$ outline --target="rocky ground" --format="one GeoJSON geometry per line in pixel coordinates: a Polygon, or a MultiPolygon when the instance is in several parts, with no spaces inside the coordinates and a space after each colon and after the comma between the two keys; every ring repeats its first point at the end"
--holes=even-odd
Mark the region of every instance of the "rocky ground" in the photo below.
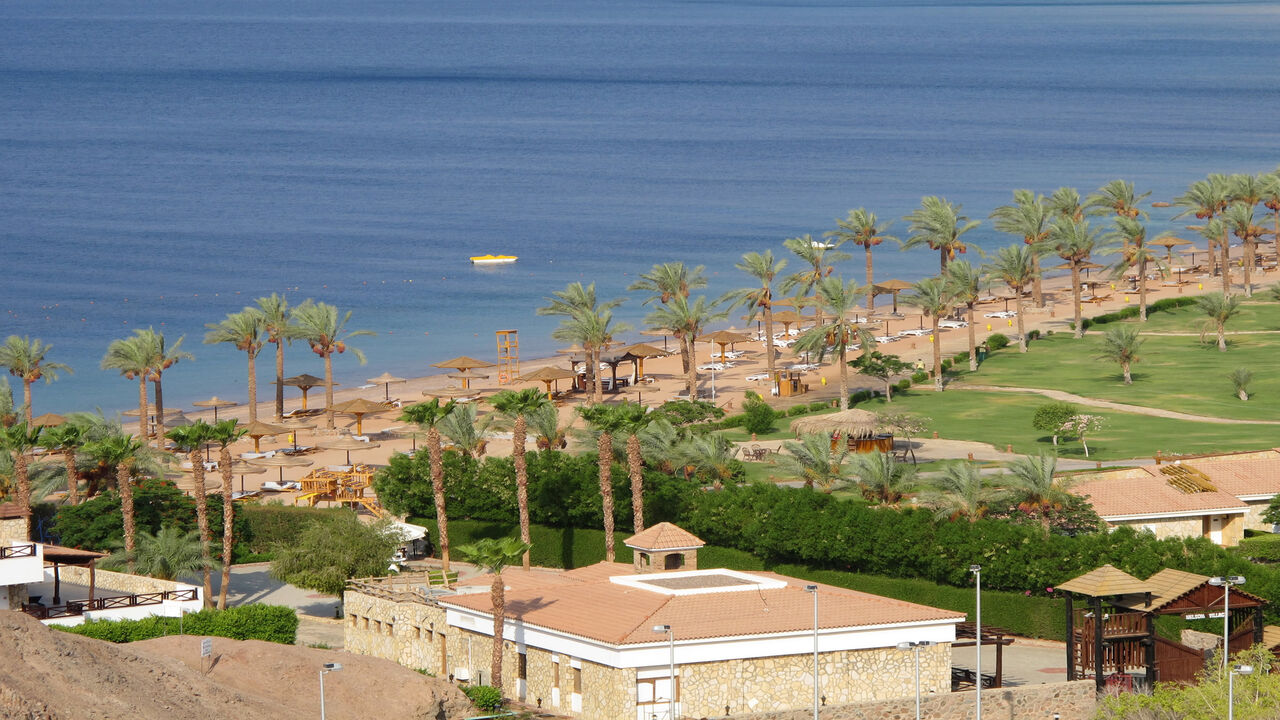
{"type": "Polygon", "coordinates": [[[121,646],[55,631],[19,612],[0,611],[0,720],[175,720],[288,720],[319,716],[319,671],[324,662],[341,662],[343,669],[325,676],[326,715],[332,720],[367,718],[375,707],[377,717],[419,720],[453,720],[475,714],[462,692],[447,683],[428,678],[392,662],[335,651],[213,637],[213,656],[201,662],[199,637],[178,635],[121,646]]]}

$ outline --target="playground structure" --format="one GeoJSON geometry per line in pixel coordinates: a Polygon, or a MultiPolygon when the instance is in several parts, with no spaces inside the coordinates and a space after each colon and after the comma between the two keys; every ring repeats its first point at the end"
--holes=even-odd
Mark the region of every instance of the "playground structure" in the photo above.
{"type": "Polygon", "coordinates": [[[357,510],[362,507],[378,518],[390,517],[390,513],[384,508],[370,490],[375,468],[361,464],[354,465],[332,465],[314,470],[300,480],[301,492],[294,500],[295,506],[301,501],[311,508],[321,502],[326,501],[357,510]]]}
{"type": "Polygon", "coordinates": [[[500,330],[495,332],[496,340],[498,375],[499,385],[511,384],[520,374],[518,330],[500,330]]]}

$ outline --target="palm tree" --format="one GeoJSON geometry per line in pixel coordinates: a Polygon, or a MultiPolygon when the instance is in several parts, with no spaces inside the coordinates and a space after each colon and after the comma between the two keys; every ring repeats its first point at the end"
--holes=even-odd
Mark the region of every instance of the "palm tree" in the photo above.
{"type": "Polygon", "coordinates": [[[626,434],[626,454],[633,512],[633,532],[638,533],[644,529],[644,492],[643,457],[641,434],[652,422],[654,418],[649,412],[648,408],[638,403],[628,402],[611,405],[612,411],[616,414],[615,423],[617,431],[626,434]]]}
{"type": "MultiPolygon", "coordinates": [[[[1197,219],[1210,221],[1216,218],[1229,204],[1229,184],[1227,178],[1220,174],[1209,174],[1206,179],[1193,182],[1186,192],[1174,199],[1173,204],[1185,209],[1173,217],[1178,218],[1193,214],[1197,219]]],[[[1215,261],[1214,251],[1219,244],[1223,247],[1222,263],[1223,295],[1230,295],[1229,251],[1226,226],[1221,226],[1215,236],[1208,237],[1211,268],[1215,261]]]]}
{"type": "Polygon", "coordinates": [[[229,447],[248,432],[239,426],[236,420],[232,419],[218,422],[211,427],[210,439],[220,446],[219,467],[222,482],[223,524],[222,572],[217,606],[220,610],[226,608],[227,596],[230,580],[234,541],[234,521],[235,511],[233,499],[232,476],[233,461],[229,447]]]}
{"type": "Polygon", "coordinates": [[[16,494],[14,499],[25,519],[24,539],[31,536],[31,484],[28,469],[27,455],[36,447],[41,446],[43,426],[32,427],[23,421],[8,427],[0,428],[0,446],[11,455],[13,462],[16,494]]]}
{"type": "Polygon", "coordinates": [[[174,581],[201,571],[208,572],[207,544],[200,540],[197,531],[183,531],[177,525],[163,527],[154,534],[144,530],[138,535],[136,551],[127,551],[115,553],[104,560],[103,564],[106,568],[133,567],[136,563],[137,571],[145,575],[163,580],[174,581]]]}
{"type": "Polygon", "coordinates": [[[746,253],[735,267],[757,279],[761,285],[729,291],[715,301],[715,305],[726,303],[726,311],[730,311],[739,306],[745,306],[748,310],[747,323],[753,321],[758,313],[762,313],[764,322],[767,370],[770,378],[775,377],[775,356],[773,332],[773,314],[772,285],[787,264],[786,258],[775,260],[771,250],[766,250],[763,254],[754,252],[746,253]]]}
{"type": "Polygon", "coordinates": [[[1246,296],[1251,296],[1250,272],[1256,268],[1256,249],[1259,238],[1269,232],[1253,224],[1252,213],[1254,207],[1263,201],[1267,194],[1265,175],[1235,174],[1228,177],[1228,197],[1231,203],[1223,214],[1230,230],[1242,240],[1244,252],[1242,262],[1246,296]],[[1227,217],[1236,205],[1245,205],[1250,209],[1247,220],[1242,213],[1238,218],[1227,217]]]}
{"type": "Polygon", "coordinates": [[[1225,338],[1225,324],[1239,312],[1240,300],[1239,296],[1229,296],[1218,292],[1197,297],[1196,306],[1215,325],[1218,349],[1224,353],[1227,349],[1225,338]]]}
{"type": "Polygon", "coordinates": [[[993,278],[1000,280],[1013,290],[1016,298],[1017,323],[1020,352],[1025,353],[1028,349],[1026,334],[1024,326],[1024,311],[1023,290],[1028,284],[1039,281],[1039,272],[1034,249],[1026,244],[1000,248],[985,267],[986,272],[993,278]]]}
{"type": "Polygon", "coordinates": [[[946,464],[942,472],[929,479],[928,488],[918,495],[919,504],[934,509],[935,518],[939,520],[965,518],[973,522],[985,515],[990,505],[1000,499],[1005,494],[993,481],[984,476],[976,463],[961,461],[946,464]]]}
{"type": "Polygon", "coordinates": [[[136,334],[131,337],[114,340],[109,344],[107,351],[101,361],[101,369],[115,369],[128,380],[138,379],[139,385],[139,426],[138,437],[145,442],[148,437],[148,411],[149,405],[147,387],[148,373],[151,357],[150,352],[143,338],[136,334]]]}
{"type": "Polygon", "coordinates": [[[238,350],[246,353],[248,362],[248,401],[249,423],[257,422],[257,381],[255,364],[256,358],[264,344],[264,319],[262,313],[255,308],[246,308],[240,312],[231,314],[219,323],[205,324],[209,330],[204,337],[204,344],[230,343],[238,350]]]}
{"type": "Polygon", "coordinates": [[[147,374],[154,387],[156,434],[157,438],[165,438],[164,409],[162,380],[163,372],[181,360],[193,360],[194,356],[180,349],[185,336],[178,339],[170,349],[167,345],[164,333],[155,332],[152,327],[144,331],[137,331],[140,342],[148,349],[149,357],[147,374]]]}
{"type": "Polygon", "coordinates": [[[128,559],[128,572],[134,572],[135,528],[135,512],[133,496],[132,477],[133,470],[146,451],[145,439],[120,434],[106,437],[91,444],[86,449],[103,463],[116,469],[116,482],[122,506],[124,550],[128,559]]]}
{"type": "Polygon", "coordinates": [[[558,410],[550,404],[534,410],[527,418],[528,427],[534,435],[536,447],[540,450],[564,449],[567,445],[567,427],[560,425],[558,410]]]}
{"type": "Polygon", "coordinates": [[[1074,320],[1074,337],[1079,338],[1083,337],[1083,330],[1080,279],[1081,265],[1088,260],[1097,247],[1098,237],[1097,231],[1091,229],[1087,220],[1071,220],[1060,216],[1052,221],[1046,242],[1053,252],[1069,264],[1071,272],[1074,320]]]}
{"type": "MultiPolygon", "coordinates": [[[[527,544],[531,541],[528,499],[528,476],[526,454],[526,438],[528,417],[544,407],[555,408],[548,398],[537,388],[528,388],[520,391],[510,390],[503,390],[491,397],[490,402],[496,411],[512,422],[513,462],[516,475],[518,514],[520,527],[520,540],[527,544]]],[[[523,558],[523,568],[528,570],[530,566],[530,554],[526,552],[523,558]]]]}
{"type": "Polygon", "coordinates": [[[269,296],[257,298],[255,302],[262,317],[262,329],[266,336],[265,341],[275,345],[275,418],[278,422],[283,419],[284,393],[284,343],[297,338],[297,328],[291,323],[291,312],[287,301],[284,296],[273,293],[269,296]]]}
{"type": "Polygon", "coordinates": [[[1277,248],[1280,248],[1280,167],[1275,172],[1264,174],[1260,179],[1260,201],[1271,213],[1274,224],[1274,228],[1272,232],[1273,240],[1277,248]]]}
{"type": "Polygon", "coordinates": [[[350,349],[362,366],[366,363],[366,356],[360,349],[348,346],[347,342],[351,337],[377,335],[369,330],[346,330],[352,311],[340,312],[337,307],[324,303],[316,303],[309,300],[292,310],[290,317],[296,329],[296,337],[307,341],[313,352],[323,358],[325,371],[325,392],[327,429],[334,429],[332,357],[334,353],[343,353],[350,349]]]}
{"type": "Polygon", "coordinates": [[[975,306],[982,293],[988,286],[985,278],[980,270],[974,267],[966,260],[951,262],[945,271],[944,278],[949,293],[954,301],[965,305],[967,312],[969,355],[969,368],[971,372],[977,371],[975,306]]]}
{"type": "Polygon", "coordinates": [[[669,262],[654,265],[650,271],[639,275],[640,279],[628,286],[627,291],[647,291],[653,294],[641,304],[647,305],[655,300],[665,305],[677,296],[688,298],[692,290],[706,288],[705,267],[700,265],[690,269],[683,262],[669,262]]]}
{"type": "Polygon", "coordinates": [[[909,236],[902,246],[904,250],[924,245],[940,253],[941,269],[945,273],[948,262],[955,259],[956,254],[967,252],[967,245],[960,239],[964,234],[978,226],[980,221],[971,221],[960,213],[962,207],[935,196],[927,196],[922,199],[920,207],[904,218],[909,224],[909,236]]]}
{"type": "Polygon", "coordinates": [[[1124,216],[1115,218],[1115,229],[1106,236],[1113,246],[1103,252],[1107,254],[1119,254],[1120,258],[1112,269],[1113,278],[1122,278],[1130,268],[1136,270],[1139,295],[1139,318],[1142,323],[1147,321],[1147,270],[1149,265],[1154,265],[1161,270],[1167,268],[1158,253],[1145,243],[1146,228],[1139,220],[1124,216]]]}
{"type": "Polygon", "coordinates": [[[612,479],[613,447],[612,442],[614,434],[622,429],[622,419],[613,406],[595,405],[576,408],[579,414],[597,434],[598,472],[600,490],[602,498],[603,524],[605,536],[605,562],[613,562],[615,557],[614,528],[614,504],[612,479]]]}
{"type": "Polygon", "coordinates": [[[696,400],[698,375],[695,351],[695,340],[709,323],[727,317],[727,311],[714,311],[714,303],[709,306],[705,296],[699,296],[691,302],[687,298],[677,297],[671,302],[656,308],[647,315],[644,321],[650,328],[666,330],[681,342],[681,352],[688,359],[686,381],[690,400],[696,400]]]}
{"type": "Polygon", "coordinates": [[[212,561],[210,548],[211,540],[207,503],[207,492],[205,482],[205,468],[203,462],[202,452],[204,445],[213,438],[213,429],[202,420],[190,425],[172,429],[165,436],[175,443],[175,450],[179,453],[186,453],[192,466],[193,482],[193,494],[200,540],[203,545],[203,554],[205,565],[202,575],[204,592],[203,596],[205,608],[212,607],[212,596],[211,573],[212,561]]]}
{"type": "Polygon", "coordinates": [[[722,434],[707,433],[686,437],[678,442],[671,452],[674,467],[685,468],[687,477],[694,474],[711,479],[713,488],[720,489],[726,480],[732,480],[736,464],[733,457],[736,450],[730,441],[722,434]]]}
{"type": "Polygon", "coordinates": [[[630,325],[614,322],[612,311],[622,303],[624,299],[616,299],[604,302],[597,301],[594,283],[584,286],[578,282],[567,285],[565,290],[554,292],[547,305],[536,310],[537,314],[562,317],[561,324],[552,334],[553,339],[580,344],[585,350],[588,376],[594,383],[594,403],[603,402],[603,379],[599,373],[600,355],[604,348],[613,341],[615,334],[630,330],[630,325]]]}
{"type": "Polygon", "coordinates": [[[79,488],[80,478],[77,466],[77,452],[85,441],[85,432],[82,426],[71,423],[65,423],[58,426],[46,429],[42,440],[45,446],[51,449],[60,450],[64,454],[66,473],[67,501],[70,505],[79,505],[79,488]]]}
{"type": "Polygon", "coordinates": [[[1050,212],[1048,202],[1044,196],[1035,194],[1030,189],[1013,190],[1014,204],[997,207],[990,216],[996,230],[1021,237],[1026,245],[1031,249],[1030,256],[1032,267],[1032,287],[1033,301],[1037,307],[1044,307],[1044,302],[1039,263],[1039,254],[1046,238],[1050,212]]]}
{"type": "Polygon", "coordinates": [[[8,427],[18,421],[18,415],[14,404],[12,390],[6,377],[0,375],[0,426],[8,427]]]}
{"type": "Polygon", "coordinates": [[[874,311],[874,282],[872,248],[888,240],[899,242],[898,238],[886,234],[893,221],[879,223],[876,215],[863,208],[850,211],[846,219],[835,221],[839,229],[824,233],[824,237],[837,239],[838,243],[849,243],[864,248],[866,268],[867,300],[866,306],[868,316],[874,311]]]}
{"type": "Polygon", "coordinates": [[[858,325],[847,318],[847,314],[856,308],[860,294],[857,283],[853,281],[845,283],[841,277],[827,277],[816,286],[819,306],[832,315],[832,322],[811,328],[800,335],[793,346],[793,351],[816,354],[819,362],[823,360],[829,350],[833,350],[838,358],[840,385],[840,406],[842,410],[849,408],[847,350],[858,341],[858,325]]]}
{"type": "Polygon", "coordinates": [[[910,295],[905,298],[905,303],[918,308],[924,314],[930,317],[932,322],[932,333],[930,337],[933,353],[935,391],[941,392],[943,388],[943,381],[941,361],[941,347],[939,335],[939,320],[950,312],[955,300],[947,283],[940,277],[922,279],[914,284],[910,295]]]}
{"type": "Polygon", "coordinates": [[[1075,188],[1065,187],[1060,187],[1051,194],[1047,201],[1049,212],[1054,216],[1074,221],[1078,221],[1084,218],[1085,212],[1079,193],[1075,188]]]}
{"type": "Polygon", "coordinates": [[[1120,325],[1106,331],[1097,359],[1106,360],[1118,363],[1121,367],[1125,385],[1132,385],[1131,364],[1139,362],[1140,358],[1137,354],[1145,341],[1139,337],[1140,331],[1138,327],[1133,325],[1120,325]]]}
{"type": "Polygon", "coordinates": [[[1221,213],[1221,219],[1229,230],[1242,241],[1244,249],[1244,257],[1242,261],[1242,269],[1245,297],[1252,297],[1251,268],[1255,260],[1257,244],[1260,238],[1268,232],[1255,221],[1255,205],[1244,202],[1233,202],[1221,213]]]}
{"type": "Polygon", "coordinates": [[[448,438],[460,453],[468,458],[479,459],[485,455],[487,446],[486,435],[494,419],[492,416],[479,417],[477,405],[473,403],[464,403],[456,406],[454,410],[446,415],[439,425],[439,431],[443,436],[448,438]]]}
{"type": "Polygon", "coordinates": [[[491,585],[491,601],[493,612],[493,624],[491,662],[491,685],[501,691],[502,687],[502,651],[504,643],[505,603],[505,585],[501,576],[503,570],[518,561],[521,556],[527,556],[531,544],[514,538],[493,539],[485,538],[459,548],[476,566],[494,575],[491,585]]]}
{"type": "Polygon", "coordinates": [[[667,473],[673,473],[678,464],[676,457],[678,446],[688,438],[688,432],[676,427],[666,417],[659,417],[650,422],[637,434],[641,449],[642,460],[651,466],[667,473]]]}
{"type": "Polygon", "coordinates": [[[47,355],[53,348],[39,339],[10,335],[0,347],[0,367],[6,368],[10,374],[22,379],[26,422],[30,424],[33,416],[31,387],[33,383],[43,378],[47,384],[56,380],[61,370],[73,375],[72,369],[64,364],[46,360],[47,355]]]}
{"type": "Polygon", "coordinates": [[[1044,529],[1048,530],[1052,511],[1060,509],[1073,499],[1068,489],[1075,483],[1076,478],[1056,475],[1056,454],[1042,453],[1037,456],[1021,456],[1008,463],[1009,492],[1023,511],[1039,515],[1044,529]]]}
{"type": "Polygon", "coordinates": [[[815,487],[828,494],[848,483],[848,477],[845,471],[845,463],[849,454],[846,443],[834,443],[825,435],[818,433],[810,433],[802,436],[799,441],[785,441],[782,445],[785,453],[776,455],[776,464],[782,472],[792,477],[803,480],[805,487],[811,490],[815,487]]]}
{"type": "Polygon", "coordinates": [[[912,489],[916,471],[914,466],[899,462],[890,454],[879,452],[856,454],[851,461],[850,474],[857,478],[864,497],[882,504],[895,505],[912,489]]]}
{"type": "Polygon", "coordinates": [[[427,445],[438,529],[438,541],[443,572],[447,582],[449,567],[449,542],[443,473],[443,464],[440,434],[440,425],[458,406],[453,400],[441,405],[440,399],[434,399],[428,402],[420,403],[405,408],[398,420],[402,422],[411,422],[427,431],[427,445]]]}
{"type": "Polygon", "coordinates": [[[1087,213],[1093,215],[1104,215],[1113,214],[1118,218],[1138,219],[1147,217],[1147,213],[1139,208],[1138,203],[1150,196],[1150,192],[1136,194],[1133,182],[1117,179],[1109,182],[1095,192],[1088,195],[1083,206],[1087,213]]]}
{"type": "MultiPolygon", "coordinates": [[[[781,287],[783,292],[788,293],[795,291],[802,295],[809,295],[822,279],[831,275],[834,270],[833,264],[851,258],[851,254],[836,249],[845,241],[839,240],[835,243],[825,243],[814,241],[809,234],[798,237],[784,239],[783,246],[796,255],[809,268],[792,274],[784,279],[781,287]]],[[[816,319],[821,323],[822,319],[821,308],[816,319]]]]}

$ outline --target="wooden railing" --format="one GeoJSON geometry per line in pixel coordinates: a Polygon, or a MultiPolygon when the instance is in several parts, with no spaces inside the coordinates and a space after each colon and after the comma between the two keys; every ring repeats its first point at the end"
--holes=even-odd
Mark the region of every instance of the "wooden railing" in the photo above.
{"type": "MultiPolygon", "coordinates": [[[[1103,625],[1103,638],[1143,635],[1147,634],[1147,617],[1144,613],[1130,612],[1107,613],[1103,625]]],[[[1094,617],[1085,617],[1085,611],[1077,610],[1074,624],[1077,633],[1084,632],[1088,637],[1093,637],[1094,629],[1094,617]]]]}
{"type": "Polygon", "coordinates": [[[79,616],[89,611],[99,611],[144,606],[158,605],[165,601],[191,601],[198,600],[198,591],[194,588],[95,598],[91,601],[79,602],[70,602],[60,605],[46,606],[35,604],[23,605],[23,612],[39,619],[49,619],[79,616]]]}
{"type": "Polygon", "coordinates": [[[28,557],[36,557],[36,544],[30,544],[0,547],[0,559],[28,557]]]}

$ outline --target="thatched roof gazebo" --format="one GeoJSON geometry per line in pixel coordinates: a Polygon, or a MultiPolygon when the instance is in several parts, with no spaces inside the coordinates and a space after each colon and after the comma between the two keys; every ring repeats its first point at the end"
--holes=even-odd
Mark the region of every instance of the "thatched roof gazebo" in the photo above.
{"type": "Polygon", "coordinates": [[[790,426],[792,431],[797,437],[802,434],[839,432],[850,439],[865,439],[874,437],[879,424],[876,415],[864,410],[850,409],[830,414],[806,416],[793,420],[790,426]]]}

